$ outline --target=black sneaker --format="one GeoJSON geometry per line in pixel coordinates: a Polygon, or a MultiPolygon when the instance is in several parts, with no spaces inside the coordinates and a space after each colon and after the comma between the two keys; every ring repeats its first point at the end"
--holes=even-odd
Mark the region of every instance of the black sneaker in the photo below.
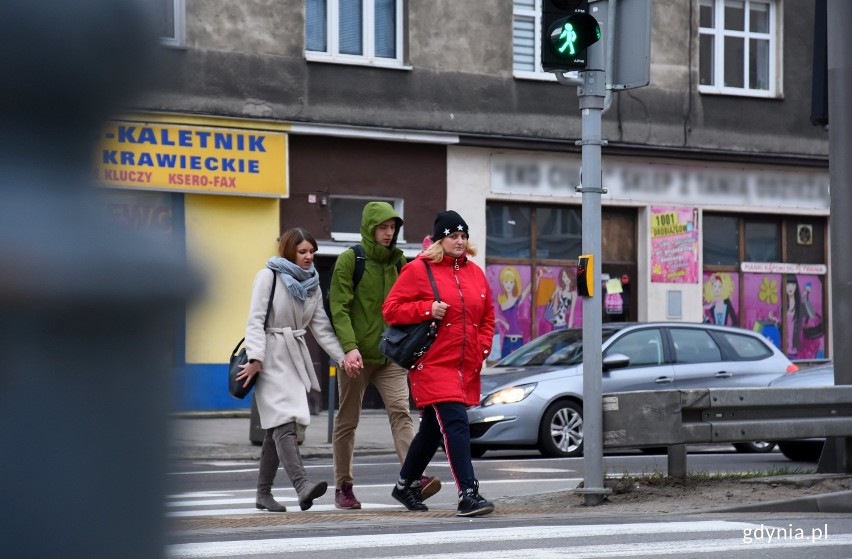
{"type": "Polygon", "coordinates": [[[459,493],[459,499],[456,516],[468,517],[475,516],[485,515],[494,511],[494,504],[482,497],[478,492],[478,483],[474,487],[466,489],[459,493]]]}
{"type": "Polygon", "coordinates": [[[408,511],[428,511],[428,507],[423,503],[420,491],[419,483],[418,481],[416,486],[406,484],[401,490],[398,485],[394,485],[391,496],[397,500],[405,506],[408,511]]]}

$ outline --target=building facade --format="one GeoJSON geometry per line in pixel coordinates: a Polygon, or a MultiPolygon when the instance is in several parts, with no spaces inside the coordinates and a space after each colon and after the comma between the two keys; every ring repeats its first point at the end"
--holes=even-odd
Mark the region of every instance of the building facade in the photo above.
{"type": "MultiPolygon", "coordinates": [[[[576,91],[539,69],[540,0],[432,0],[243,0],[161,0],[163,77],[152,92],[107,128],[97,155],[99,173],[115,199],[111,209],[117,218],[185,243],[187,255],[207,272],[208,290],[200,305],[187,310],[185,331],[176,335],[175,361],[181,368],[182,410],[243,407],[224,390],[226,350],[242,336],[253,275],[274,252],[278,235],[288,227],[305,226],[321,241],[318,266],[326,283],[336,255],[359,239],[360,209],[369,199],[390,201],[404,218],[403,247],[414,257],[438,209],[453,208],[466,218],[494,293],[498,320],[493,356],[505,355],[524,342],[551,329],[582,325],[582,312],[573,280],[581,245],[580,151],[581,119],[576,91]]],[[[830,357],[828,133],[809,121],[813,20],[810,0],[652,0],[650,86],[613,93],[603,121],[602,255],[604,320],[675,320],[726,323],[761,331],[795,360],[815,360],[830,357]]],[[[315,351],[317,370],[327,367],[323,354],[315,351]]]]}

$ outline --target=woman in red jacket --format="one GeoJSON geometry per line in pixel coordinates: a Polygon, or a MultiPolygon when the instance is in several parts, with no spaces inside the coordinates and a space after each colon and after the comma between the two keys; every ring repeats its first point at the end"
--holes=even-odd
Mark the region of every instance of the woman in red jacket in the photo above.
{"type": "Polygon", "coordinates": [[[468,242],[468,226],[458,213],[451,211],[438,212],[432,237],[433,243],[412,262],[405,266],[383,305],[384,319],[391,324],[413,324],[434,318],[441,321],[436,339],[430,349],[410,371],[411,391],[416,406],[422,410],[422,421],[401,469],[400,478],[391,494],[409,510],[428,511],[421,498],[419,480],[443,440],[459,496],[457,516],[476,516],[491,513],[495,507],[479,494],[470,451],[470,435],[466,407],[478,404],[480,396],[480,370],[492,344],[494,325],[494,310],[490,291],[483,270],[467,258],[476,254],[475,247],[468,242]],[[436,301],[424,261],[428,261],[437,286],[440,302],[436,301]]]}

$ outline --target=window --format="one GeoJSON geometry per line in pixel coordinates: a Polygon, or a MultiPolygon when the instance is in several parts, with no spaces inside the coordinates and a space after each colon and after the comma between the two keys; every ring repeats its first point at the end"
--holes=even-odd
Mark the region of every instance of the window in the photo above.
{"type": "Polygon", "coordinates": [[[699,89],[700,93],[709,93],[771,97],[777,96],[776,55],[778,51],[777,28],[777,5],[775,0],[700,0],[699,89]]]}
{"type": "Polygon", "coordinates": [[[721,336],[728,342],[738,358],[744,360],[753,360],[766,358],[771,356],[772,352],[767,346],[760,341],[749,336],[724,332],[720,332],[721,336]]]}
{"type": "Polygon", "coordinates": [[[157,32],[163,44],[178,46],[183,46],[185,42],[184,11],[184,0],[161,0],[156,3],[155,23],[157,32]]]}
{"type": "Polygon", "coordinates": [[[531,239],[531,227],[532,213],[531,208],[522,206],[498,204],[488,204],[486,208],[487,236],[487,257],[528,259],[532,256],[531,239]]]}
{"type": "Polygon", "coordinates": [[[709,215],[705,214],[703,232],[703,248],[704,266],[734,266],[739,264],[739,221],[738,217],[709,215]]]}
{"type": "Polygon", "coordinates": [[[307,0],[305,20],[305,50],[307,60],[392,67],[402,67],[403,35],[402,0],[307,0]]]}
{"type": "Polygon", "coordinates": [[[675,357],[676,363],[682,364],[718,362],[722,361],[721,352],[718,346],[707,331],[695,329],[685,329],[673,328],[670,331],[675,351],[675,357]]]}
{"type": "Polygon", "coordinates": [[[514,0],[513,5],[513,72],[515,77],[531,79],[551,80],[556,81],[553,73],[541,71],[539,44],[541,35],[541,18],[542,0],[514,0]]]}
{"type": "Polygon", "coordinates": [[[744,224],[745,232],[745,251],[744,260],[748,262],[781,262],[780,243],[780,226],[778,222],[774,221],[752,220],[746,220],[744,224]]]}
{"type": "MultiPolygon", "coordinates": [[[[327,198],[331,219],[332,239],[336,241],[361,241],[361,221],[363,209],[368,202],[381,201],[389,203],[399,215],[403,215],[402,207],[404,202],[400,199],[390,199],[350,196],[331,196],[327,198]]],[[[401,228],[397,238],[398,243],[404,242],[403,228],[401,228]]],[[[324,203],[321,195],[320,204],[324,203]]]]}
{"type": "Polygon", "coordinates": [[[664,362],[662,339],[660,329],[647,329],[629,333],[616,341],[608,348],[607,354],[620,353],[626,355],[630,360],[629,367],[657,366],[664,362]]]}

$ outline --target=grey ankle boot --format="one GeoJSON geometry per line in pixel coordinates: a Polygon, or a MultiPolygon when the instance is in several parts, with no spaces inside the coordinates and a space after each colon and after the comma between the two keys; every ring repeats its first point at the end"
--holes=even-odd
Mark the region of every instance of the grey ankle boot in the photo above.
{"type": "Polygon", "coordinates": [[[262,494],[261,492],[256,495],[256,508],[260,510],[267,510],[271,512],[286,512],[286,507],[275,500],[271,493],[262,494]]]}
{"type": "Polygon", "coordinates": [[[321,482],[314,484],[309,481],[303,465],[297,442],[297,434],[295,422],[291,422],[275,428],[272,434],[278,454],[280,460],[297,493],[301,510],[308,510],[312,505],[314,500],[325,494],[327,487],[327,482],[321,482]]]}
{"type": "Polygon", "coordinates": [[[256,499],[256,508],[262,510],[268,510],[272,512],[286,512],[286,508],[275,500],[271,493],[271,489],[279,466],[279,460],[273,439],[267,433],[264,438],[261,450],[256,499]]]}

